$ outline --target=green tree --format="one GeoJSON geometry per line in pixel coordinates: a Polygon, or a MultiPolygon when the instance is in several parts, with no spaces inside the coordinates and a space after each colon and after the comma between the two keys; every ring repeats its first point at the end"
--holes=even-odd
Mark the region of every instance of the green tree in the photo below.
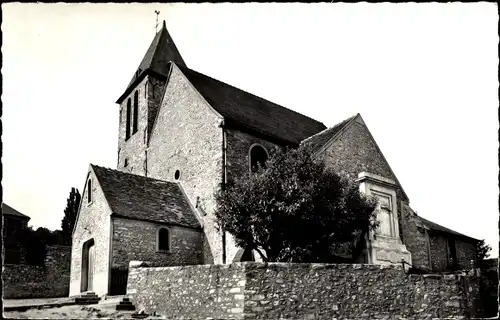
{"type": "Polygon", "coordinates": [[[72,188],[70,192],[69,196],[67,200],[67,205],[64,211],[64,216],[61,223],[62,235],[63,239],[63,243],[67,245],[71,245],[72,232],[75,224],[79,206],[81,198],[81,196],[77,188],[72,188]]]}
{"type": "Polygon", "coordinates": [[[479,262],[489,257],[489,252],[490,252],[492,248],[488,245],[486,244],[484,239],[482,240],[480,240],[477,244],[477,258],[478,262],[479,262]]]}
{"type": "Polygon", "coordinates": [[[265,262],[335,262],[342,261],[338,251],[347,249],[353,260],[360,253],[359,244],[364,243],[365,235],[377,226],[375,216],[376,200],[361,193],[357,183],[334,172],[322,161],[313,159],[311,151],[301,147],[297,149],[273,150],[265,168],[260,166],[255,173],[245,175],[228,182],[224,189],[220,188],[216,194],[216,221],[219,228],[228,232],[234,236],[237,245],[243,248],[257,251],[265,262]]]}

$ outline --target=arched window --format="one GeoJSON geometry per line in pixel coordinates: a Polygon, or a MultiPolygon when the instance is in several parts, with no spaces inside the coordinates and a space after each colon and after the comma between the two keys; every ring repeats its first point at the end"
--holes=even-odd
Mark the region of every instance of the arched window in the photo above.
{"type": "Polygon", "coordinates": [[[87,185],[87,193],[88,203],[91,203],[92,201],[92,190],[91,179],[89,179],[87,185]]]}
{"type": "Polygon", "coordinates": [[[158,251],[164,251],[162,252],[170,251],[170,231],[166,228],[161,228],[158,230],[157,241],[157,247],[158,251]]]}
{"type": "Polygon", "coordinates": [[[252,172],[256,172],[258,167],[258,165],[265,168],[265,162],[266,162],[268,158],[268,154],[265,148],[260,145],[254,145],[250,147],[249,157],[250,163],[250,171],[252,172]]]}
{"type": "Polygon", "coordinates": [[[134,134],[137,132],[138,128],[138,91],[135,91],[134,97],[134,101],[133,118],[133,129],[132,134],[134,134]]]}
{"type": "Polygon", "coordinates": [[[130,97],[127,102],[126,117],[126,133],[125,140],[128,140],[130,137],[130,130],[131,112],[131,102],[130,97]]]}

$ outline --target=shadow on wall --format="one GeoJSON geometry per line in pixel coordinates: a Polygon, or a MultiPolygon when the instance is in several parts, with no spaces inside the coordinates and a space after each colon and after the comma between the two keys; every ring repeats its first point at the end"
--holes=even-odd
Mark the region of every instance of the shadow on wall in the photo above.
{"type": "Polygon", "coordinates": [[[203,252],[202,263],[205,264],[212,264],[214,263],[214,259],[212,253],[209,243],[209,242],[205,233],[202,234],[204,234],[203,243],[203,252]]]}

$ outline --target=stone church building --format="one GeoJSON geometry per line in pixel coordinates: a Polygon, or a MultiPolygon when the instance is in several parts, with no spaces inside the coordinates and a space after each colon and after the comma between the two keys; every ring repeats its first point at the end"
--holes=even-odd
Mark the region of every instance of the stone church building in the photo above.
{"type": "Polygon", "coordinates": [[[362,191],[378,197],[380,229],[369,238],[364,262],[379,264],[400,263],[402,259],[422,269],[442,270],[451,265],[465,267],[475,258],[476,240],[420,218],[409,206],[409,199],[359,113],[329,128],[320,122],[190,69],[181,56],[163,22],[163,27],[156,35],[127,87],[116,102],[119,106],[118,158],[116,170],[91,164],[88,169],[77,220],[73,233],[70,290],[70,296],[93,290],[97,295],[124,294],[127,268],[130,260],[147,260],[165,266],[200,264],[220,264],[253,259],[253,254],[237,247],[230,234],[219,234],[214,223],[214,193],[221,184],[251,171],[255,164],[266,160],[272,148],[308,144],[337,171],[356,178],[362,191]]]}

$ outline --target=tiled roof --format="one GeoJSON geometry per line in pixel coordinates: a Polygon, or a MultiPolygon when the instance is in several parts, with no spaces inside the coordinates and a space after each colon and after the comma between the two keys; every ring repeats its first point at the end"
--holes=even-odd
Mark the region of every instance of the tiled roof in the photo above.
{"type": "Polygon", "coordinates": [[[462,237],[468,238],[476,241],[480,241],[476,239],[471,237],[460,233],[445,227],[433,222],[423,218],[420,215],[419,217],[424,225],[424,226],[430,230],[446,233],[451,234],[462,237]]]}
{"type": "Polygon", "coordinates": [[[7,215],[14,216],[22,218],[29,220],[30,218],[30,217],[16,210],[8,205],[4,203],[2,203],[2,211],[3,215],[7,215]]]}
{"type": "Polygon", "coordinates": [[[313,150],[317,150],[326,144],[332,138],[350,121],[356,117],[355,115],[338,123],[332,127],[324,130],[306,139],[301,142],[302,145],[311,147],[313,150]]]}
{"type": "Polygon", "coordinates": [[[124,93],[118,100],[117,103],[121,103],[122,99],[124,99],[135,86],[137,81],[141,76],[143,74],[151,71],[161,76],[166,77],[170,68],[169,63],[171,61],[175,62],[176,64],[185,66],[185,63],[166,27],[165,21],[164,20],[162,29],[156,34],[152,42],[138,68],[136,72],[130,81],[124,93]]]}
{"type": "Polygon", "coordinates": [[[207,76],[183,66],[178,66],[187,78],[212,107],[231,123],[286,142],[298,145],[302,140],[325,129],[324,124],[313,119],[288,109],[249,93],[227,84],[207,76]]]}
{"type": "Polygon", "coordinates": [[[194,228],[201,228],[201,227],[189,203],[180,187],[177,183],[158,180],[142,176],[127,173],[107,168],[91,165],[106,198],[113,213],[116,215],[134,219],[140,219],[158,222],[174,224],[194,228]]]}

